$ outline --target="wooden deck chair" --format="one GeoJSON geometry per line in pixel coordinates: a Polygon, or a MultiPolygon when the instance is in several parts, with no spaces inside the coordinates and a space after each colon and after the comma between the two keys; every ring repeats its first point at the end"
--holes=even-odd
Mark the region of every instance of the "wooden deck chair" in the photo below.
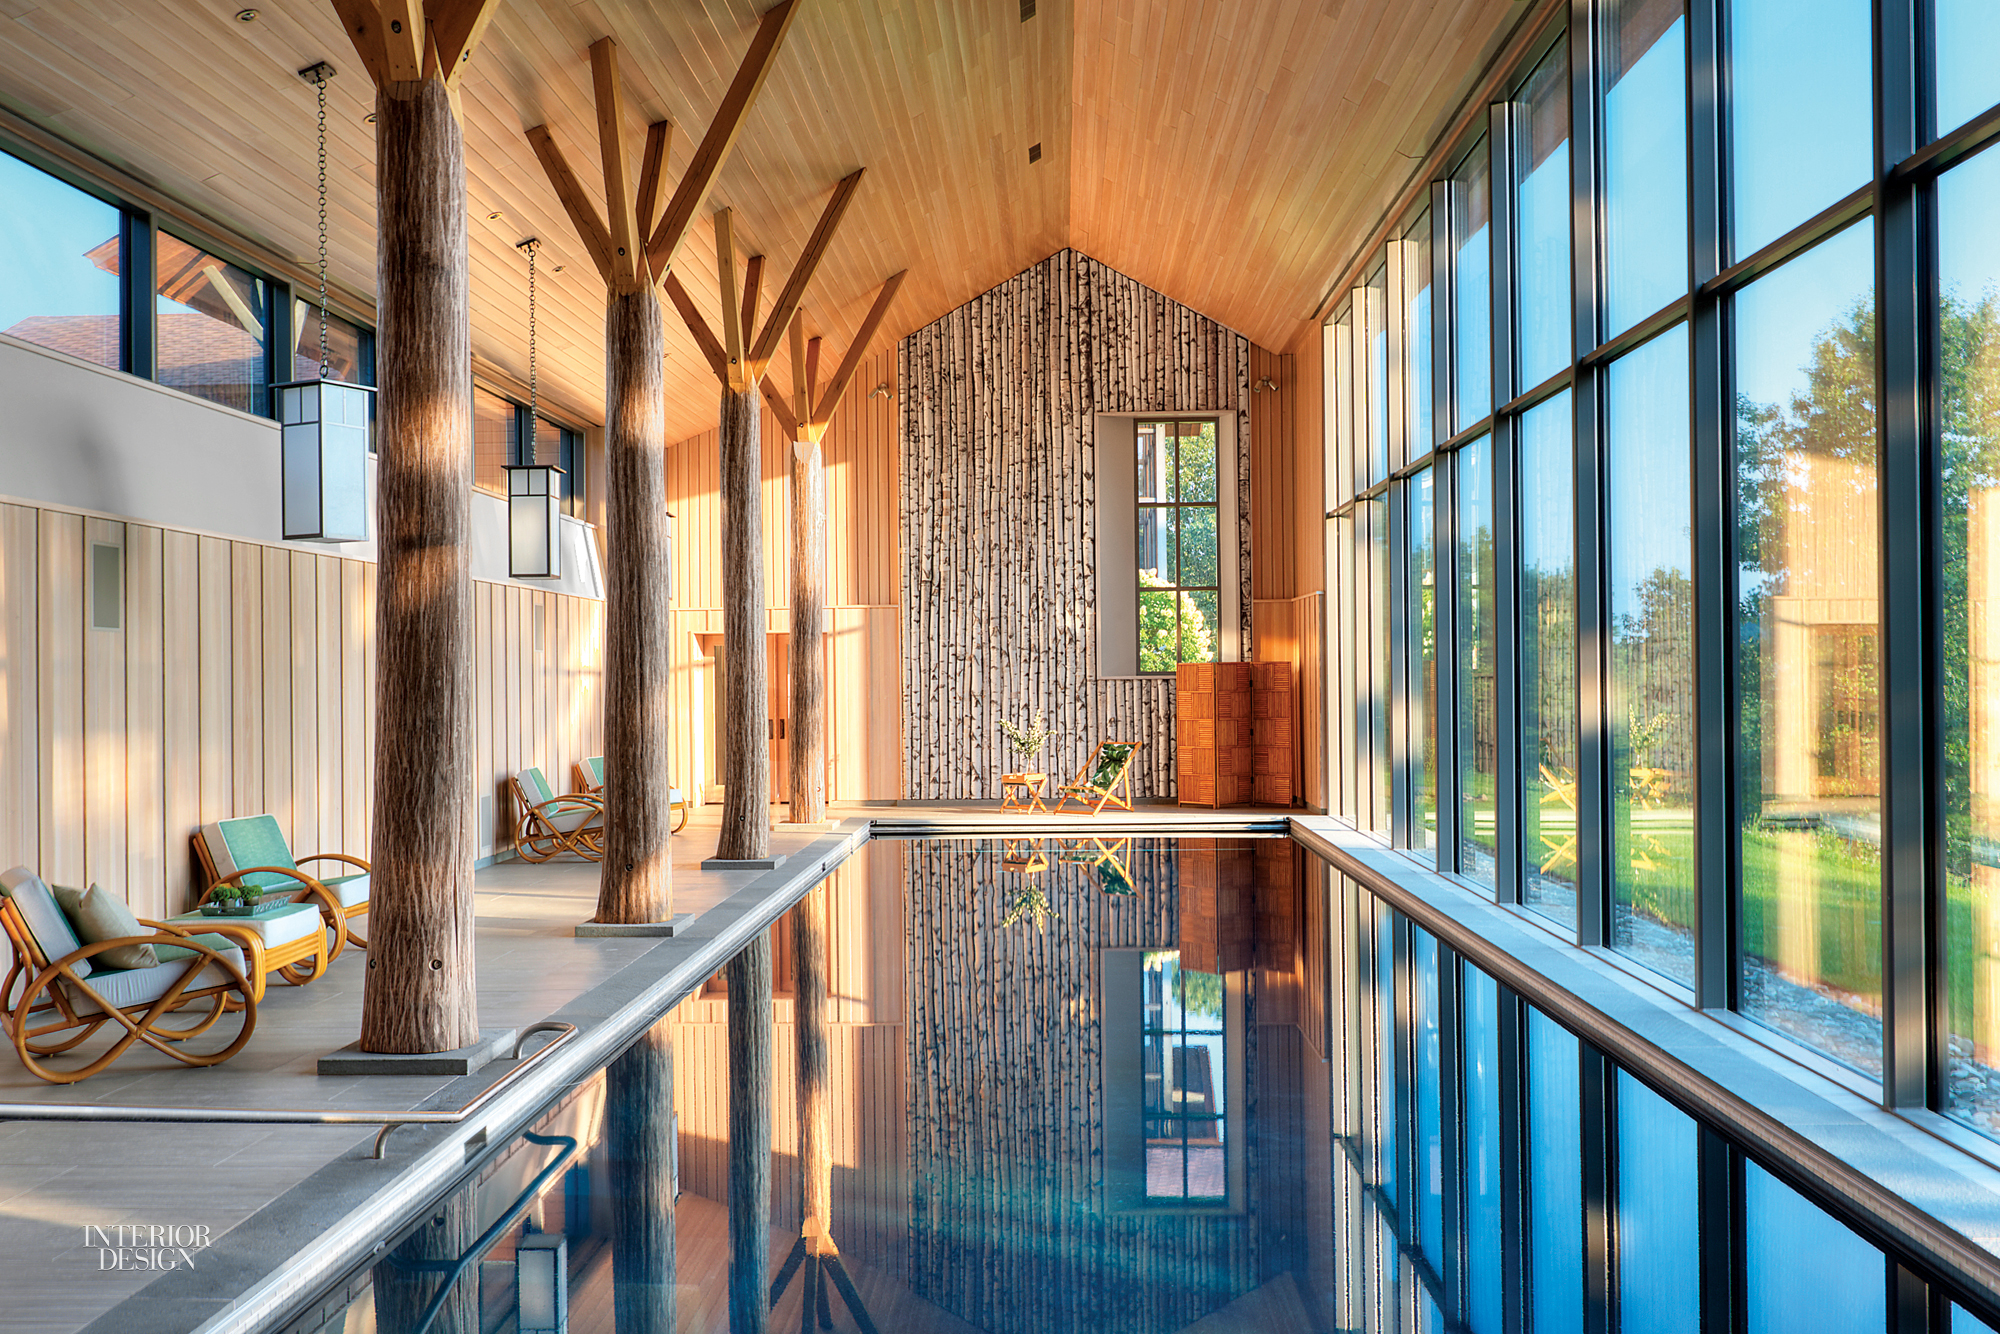
{"type": "Polygon", "coordinates": [[[565,850],[592,862],[603,859],[604,811],[601,797],[585,793],[552,795],[539,767],[530,767],[510,779],[519,814],[514,841],[518,856],[539,864],[565,850]]]}
{"type": "Polygon", "coordinates": [[[1058,799],[1051,809],[1052,813],[1063,811],[1066,803],[1073,802],[1096,816],[1107,803],[1131,811],[1129,769],[1141,742],[1104,741],[1099,744],[1073,781],[1060,787],[1058,799]]]}
{"type": "Polygon", "coordinates": [[[319,907],[331,945],[326,964],[339,956],[349,943],[364,950],[368,942],[357,928],[359,920],[369,912],[372,869],[368,861],[343,853],[319,853],[295,861],[281,826],[273,815],[263,814],[205,824],[190,837],[206,888],[197,908],[224,885],[256,885],[270,895],[289,895],[294,902],[314,902],[319,907]],[[342,863],[355,869],[344,875],[316,876],[301,871],[301,865],[327,861],[342,863]]]}
{"type": "Polygon", "coordinates": [[[212,1066],[232,1058],[247,1044],[255,1028],[257,1000],[245,971],[242,951],[222,935],[184,931],[165,923],[134,919],[140,932],[85,944],[46,883],[24,866],[0,874],[0,926],[12,948],[12,963],[0,988],[0,1023],[25,1068],[40,1079],[57,1084],[75,1083],[102,1071],[140,1043],[190,1067],[212,1066]],[[51,1065],[48,1058],[66,1055],[106,1026],[119,1035],[109,1049],[74,1069],[51,1065]],[[203,1051],[184,1045],[204,1036],[231,1014],[241,1021],[232,1039],[219,1049],[203,1051]],[[107,967],[108,957],[130,962],[135,951],[149,953],[155,962],[134,967],[107,967]]]}
{"type": "MultiPolygon", "coordinates": [[[[604,783],[604,757],[596,755],[573,763],[573,778],[577,792],[601,797],[604,783]]],[[[686,824],[689,817],[690,805],[683,797],[682,790],[670,786],[669,791],[670,807],[680,814],[671,832],[678,832],[686,824]]]]}

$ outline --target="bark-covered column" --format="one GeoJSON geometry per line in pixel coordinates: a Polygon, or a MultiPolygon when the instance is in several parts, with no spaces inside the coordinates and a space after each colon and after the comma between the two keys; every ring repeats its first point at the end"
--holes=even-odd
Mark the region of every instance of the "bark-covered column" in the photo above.
{"type": "Polygon", "coordinates": [[[422,1054],[468,1046],[478,1039],[473,938],[474,791],[474,698],[469,551],[471,455],[468,249],[462,136],[442,81],[384,83],[377,95],[379,434],[376,631],[377,670],[370,938],[359,1046],[369,1052],[422,1054]]]}
{"type": "Polygon", "coordinates": [[[823,881],[807,893],[790,913],[792,926],[801,1210],[804,1229],[811,1230],[816,1222],[821,1235],[831,1234],[831,1188],[832,1166],[828,1033],[828,887],[823,881]]]}
{"type": "Polygon", "coordinates": [[[673,1053],[665,1021],[655,1025],[607,1069],[606,1118],[609,1187],[612,1198],[611,1238],[615,1327],[619,1334],[674,1334],[676,1258],[674,1152],[673,1053]]]}
{"type": "Polygon", "coordinates": [[[604,713],[606,840],[596,921],[644,924],[671,916],[670,805],[670,552],[664,473],[663,327],[657,290],[648,282],[608,297],[606,319],[607,418],[606,441],[606,687],[604,713]]]}
{"type": "Polygon", "coordinates": [[[772,970],[770,934],[761,931],[726,967],[729,1068],[729,1103],[728,1216],[731,1253],[729,1276],[730,1334],[765,1334],[768,1325],[772,1075],[771,1070],[772,970]]]}
{"type": "Polygon", "coordinates": [[[815,823],[826,819],[825,679],[823,634],[826,599],[824,477],[822,448],[817,438],[793,444],[791,488],[792,509],[789,759],[790,819],[797,823],[815,823]]]}
{"type": "Polygon", "coordinates": [[[723,600],[726,668],[723,749],[724,806],[717,858],[729,860],[763,859],[770,855],[770,772],[766,606],[761,504],[762,469],[759,391],[754,387],[744,391],[722,390],[720,418],[720,488],[724,513],[721,588],[723,600]]]}

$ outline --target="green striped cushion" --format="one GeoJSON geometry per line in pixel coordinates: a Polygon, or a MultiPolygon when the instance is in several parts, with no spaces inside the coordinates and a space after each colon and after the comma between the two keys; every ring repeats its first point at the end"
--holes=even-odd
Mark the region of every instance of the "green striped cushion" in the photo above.
{"type": "Polygon", "coordinates": [[[550,789],[539,767],[531,767],[522,771],[519,775],[521,786],[531,805],[539,805],[552,799],[555,795],[550,789]]]}
{"type": "Polygon", "coordinates": [[[582,763],[594,786],[602,787],[605,781],[604,768],[604,757],[600,756],[587,757],[582,763]]]}

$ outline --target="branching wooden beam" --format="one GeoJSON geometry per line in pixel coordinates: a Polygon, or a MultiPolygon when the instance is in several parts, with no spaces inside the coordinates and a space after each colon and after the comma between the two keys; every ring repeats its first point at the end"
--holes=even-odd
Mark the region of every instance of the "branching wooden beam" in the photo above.
{"type": "Polygon", "coordinates": [[[615,39],[606,35],[589,48],[592,71],[597,128],[609,221],[610,262],[613,279],[624,291],[637,281],[639,252],[633,196],[628,188],[628,174],[623,132],[623,102],[615,39]]]}
{"type": "Polygon", "coordinates": [[[696,215],[701,211],[755,100],[774,63],[776,54],[803,0],[780,0],[763,18],[734,79],[646,248],[650,271],[663,275],[669,268],[696,215]]]}
{"type": "Polygon", "coordinates": [[[733,392],[740,393],[745,387],[743,334],[736,282],[732,211],[724,207],[715,214],[716,259],[720,294],[719,305],[726,364],[725,386],[733,392]]]}
{"type": "Polygon", "coordinates": [[[548,132],[546,125],[531,127],[526,134],[552,185],[604,281],[610,286],[614,280],[612,242],[594,204],[548,132]]]}
{"type": "Polygon", "coordinates": [[[743,293],[741,322],[739,327],[746,340],[755,328],[761,293],[761,281],[765,260],[762,254],[750,256],[747,262],[743,293]]]}
{"type": "Polygon", "coordinates": [[[798,420],[785,403],[782,394],[766,380],[761,386],[763,398],[786,439],[797,440],[799,429],[798,420]]]}
{"type": "Polygon", "coordinates": [[[659,209],[663,180],[674,127],[670,120],[649,124],[643,156],[635,213],[639,236],[649,235],[659,209]]]}
{"type": "Polygon", "coordinates": [[[466,68],[499,4],[499,0],[430,0],[429,7],[431,33],[439,55],[442,75],[448,87],[454,86],[466,68]]]}
{"type": "Polygon", "coordinates": [[[795,312],[826,253],[866,170],[858,169],[837,184],[812,234],[794,267],[750,353],[747,373],[754,378],[761,378],[791,323],[795,312]]]}
{"type": "Polygon", "coordinates": [[[375,85],[379,87],[388,81],[388,54],[383,38],[384,25],[378,7],[373,0],[332,0],[332,6],[342,22],[351,42],[375,85]]]}
{"type": "Polygon", "coordinates": [[[676,274],[669,272],[665,277],[663,285],[666,294],[679,312],[685,324],[716,375],[719,382],[726,385],[728,377],[727,358],[721,343],[711,329],[676,274]]]}
{"type": "Polygon", "coordinates": [[[413,82],[423,78],[425,50],[425,16],[421,0],[381,0],[382,38],[387,57],[388,77],[391,82],[413,82]]]}
{"type": "MultiPolygon", "coordinates": [[[[814,336],[807,340],[805,358],[805,376],[808,398],[816,401],[819,393],[818,371],[822,339],[818,336],[814,336]]],[[[809,421],[812,414],[807,414],[801,419],[809,421]]],[[[802,326],[804,317],[802,312],[798,318],[802,326]]]]}
{"type": "Polygon", "coordinates": [[[802,308],[797,310],[790,324],[790,346],[793,381],[793,406],[796,420],[809,422],[812,416],[812,386],[804,330],[805,316],[802,308]]]}
{"type": "Polygon", "coordinates": [[[870,343],[907,274],[907,270],[898,272],[885,281],[825,393],[817,404],[808,428],[816,437],[826,429],[858,369],[870,343]]]}

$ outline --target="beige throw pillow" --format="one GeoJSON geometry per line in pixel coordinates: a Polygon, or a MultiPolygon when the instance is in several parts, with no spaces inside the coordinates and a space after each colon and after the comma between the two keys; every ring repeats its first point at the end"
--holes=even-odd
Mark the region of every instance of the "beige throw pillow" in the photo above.
{"type": "MultiPolygon", "coordinates": [[[[80,938],[87,944],[124,937],[155,934],[140,924],[126,903],[93,884],[84,890],[61,886],[52,887],[56,898],[80,938]]],[[[136,944],[104,951],[93,957],[98,966],[121,969],[156,967],[159,961],[152,944],[136,944]]]]}

